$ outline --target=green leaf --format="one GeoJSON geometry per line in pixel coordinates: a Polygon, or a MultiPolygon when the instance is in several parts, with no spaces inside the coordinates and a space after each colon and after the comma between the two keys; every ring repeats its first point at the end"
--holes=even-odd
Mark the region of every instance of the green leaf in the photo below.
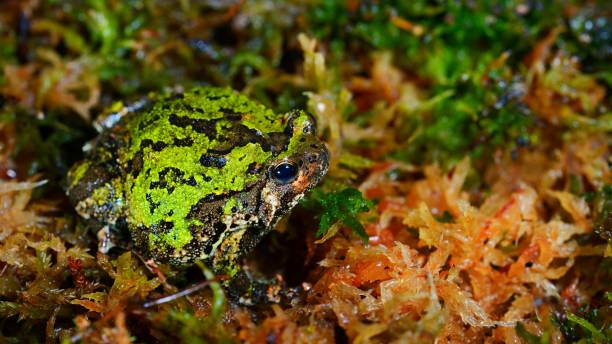
{"type": "Polygon", "coordinates": [[[607,242],[612,242],[612,184],[607,184],[595,193],[588,195],[587,200],[592,202],[594,225],[594,232],[602,238],[609,241],[607,242]]]}
{"type": "Polygon", "coordinates": [[[359,213],[368,211],[373,206],[373,202],[364,198],[360,191],[354,188],[347,188],[343,190],[326,194],[317,200],[324,211],[320,218],[319,229],[316,234],[317,238],[323,236],[334,223],[340,222],[349,227],[367,244],[368,242],[368,237],[364,227],[359,221],[357,217],[359,213]]]}
{"type": "Polygon", "coordinates": [[[83,38],[78,32],[71,28],[63,25],[53,20],[45,19],[41,19],[36,22],[36,29],[42,31],[47,31],[53,34],[59,35],[63,38],[67,48],[75,52],[83,54],[87,52],[89,48],[87,44],[83,38]]]}
{"type": "Polygon", "coordinates": [[[115,305],[134,296],[138,295],[143,299],[152,291],[160,285],[160,281],[156,278],[149,279],[144,269],[137,264],[137,260],[133,258],[130,251],[128,251],[117,258],[116,263],[116,275],[112,286],[108,294],[109,298],[107,302],[112,305],[115,305]]]}
{"type": "Polygon", "coordinates": [[[348,226],[367,244],[368,242],[368,236],[362,224],[354,217],[346,217],[342,219],[343,223],[348,226]]]}
{"type": "Polygon", "coordinates": [[[19,314],[20,310],[22,307],[21,305],[15,302],[4,301],[0,301],[0,314],[3,318],[7,318],[17,314],[19,314]]]}
{"type": "Polygon", "coordinates": [[[120,35],[119,30],[119,24],[117,18],[113,15],[113,11],[109,4],[101,0],[89,0],[88,3],[91,7],[91,9],[88,13],[89,19],[86,23],[89,27],[91,32],[95,39],[101,43],[101,53],[104,55],[111,53],[112,49],[116,47],[117,42],[120,35]]]}
{"type": "Polygon", "coordinates": [[[442,215],[435,217],[435,218],[438,222],[445,223],[452,223],[454,220],[454,218],[451,213],[446,210],[445,210],[442,215]]]}
{"type": "Polygon", "coordinates": [[[340,164],[349,168],[358,170],[363,169],[369,168],[373,166],[373,161],[366,158],[362,156],[346,152],[340,155],[340,164]]]}
{"type": "Polygon", "coordinates": [[[592,337],[597,340],[604,342],[612,338],[608,338],[598,329],[591,323],[585,319],[580,317],[574,313],[568,312],[566,316],[568,320],[577,324],[586,330],[591,333],[592,337]]]}
{"type": "Polygon", "coordinates": [[[518,322],[515,327],[515,330],[518,336],[525,340],[527,343],[532,344],[547,344],[548,342],[548,334],[544,332],[544,335],[540,336],[535,335],[531,333],[527,330],[522,322],[518,322]]]}
{"type": "Polygon", "coordinates": [[[201,269],[207,280],[211,281],[210,286],[213,293],[213,299],[211,312],[211,316],[215,321],[219,320],[225,311],[225,306],[226,302],[225,295],[221,286],[219,282],[215,282],[215,276],[211,270],[206,267],[202,261],[196,261],[196,265],[201,269]]]}

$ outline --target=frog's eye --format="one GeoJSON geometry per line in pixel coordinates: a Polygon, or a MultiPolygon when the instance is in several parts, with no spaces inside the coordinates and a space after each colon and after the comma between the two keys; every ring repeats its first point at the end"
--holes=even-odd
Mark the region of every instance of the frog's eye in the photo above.
{"type": "Polygon", "coordinates": [[[285,184],[292,182],[297,176],[299,171],[298,167],[294,163],[283,162],[276,166],[272,171],[272,176],[278,183],[285,184]]]}

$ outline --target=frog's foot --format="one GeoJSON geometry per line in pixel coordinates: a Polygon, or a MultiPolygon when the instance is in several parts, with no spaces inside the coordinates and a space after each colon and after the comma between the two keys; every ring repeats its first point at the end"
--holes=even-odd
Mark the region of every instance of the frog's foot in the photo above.
{"type": "MultiPolygon", "coordinates": [[[[103,113],[99,115],[93,123],[94,128],[100,133],[115,126],[122,118],[129,114],[141,111],[146,111],[159,96],[151,94],[129,103],[118,102],[113,105],[103,113]]],[[[176,85],[176,86],[168,88],[164,91],[168,94],[181,94],[186,90],[180,85],[176,85]]]]}
{"type": "Polygon", "coordinates": [[[96,233],[96,235],[98,239],[98,251],[106,255],[112,248],[116,247],[112,239],[110,229],[108,225],[106,225],[96,233]]]}
{"type": "Polygon", "coordinates": [[[252,306],[264,304],[290,304],[300,300],[304,293],[304,289],[299,287],[287,287],[283,278],[279,275],[272,279],[255,278],[252,274],[244,270],[240,270],[231,280],[227,282],[227,289],[228,297],[233,301],[241,305],[248,306],[252,306]]]}
{"type": "Polygon", "coordinates": [[[149,98],[146,97],[126,105],[121,102],[116,103],[106,112],[99,115],[93,123],[94,128],[100,133],[115,126],[121,119],[127,115],[141,110],[146,108],[151,102],[149,98]]]}
{"type": "Polygon", "coordinates": [[[97,226],[93,228],[100,228],[96,233],[98,241],[98,251],[106,255],[113,253],[110,251],[123,251],[132,249],[132,243],[127,234],[122,231],[111,225],[105,225],[102,227],[97,226]]]}

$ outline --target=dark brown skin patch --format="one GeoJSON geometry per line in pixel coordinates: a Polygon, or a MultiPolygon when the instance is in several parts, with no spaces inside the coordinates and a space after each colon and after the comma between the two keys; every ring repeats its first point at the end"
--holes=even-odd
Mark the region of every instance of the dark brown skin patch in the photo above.
{"type": "Polygon", "coordinates": [[[152,124],[158,121],[160,117],[159,114],[153,114],[155,115],[150,115],[139,123],[138,127],[141,131],[145,129],[152,124]]]}
{"type": "Polygon", "coordinates": [[[192,138],[185,138],[181,139],[177,138],[174,138],[173,143],[174,146],[181,147],[190,147],[192,146],[194,142],[192,138]]]}
{"type": "Polygon", "coordinates": [[[250,174],[258,174],[262,172],[263,170],[263,165],[260,164],[256,162],[251,162],[253,163],[250,163],[247,169],[247,173],[250,174]]]}
{"type": "Polygon", "coordinates": [[[153,214],[156,208],[157,209],[159,207],[160,203],[156,202],[153,201],[150,193],[147,193],[146,195],[146,199],[149,204],[150,209],[150,213],[153,214]]]}
{"type": "Polygon", "coordinates": [[[218,111],[224,114],[224,118],[228,120],[228,121],[239,122],[244,114],[240,112],[237,112],[232,109],[225,107],[220,107],[218,111]]]}
{"type": "Polygon", "coordinates": [[[155,141],[155,142],[149,139],[145,139],[140,143],[140,147],[142,150],[149,147],[154,151],[159,152],[163,150],[163,149],[167,147],[167,143],[160,141],[155,141]]]}
{"type": "Polygon", "coordinates": [[[143,167],[143,153],[142,151],[138,151],[134,156],[134,158],[128,162],[127,167],[127,173],[131,173],[133,177],[136,177],[141,171],[143,167]]]}
{"type": "Polygon", "coordinates": [[[240,195],[246,191],[251,191],[258,186],[256,184],[252,184],[244,190],[238,191],[233,191],[227,192],[220,194],[210,194],[205,196],[199,200],[196,204],[191,206],[190,212],[188,214],[186,218],[189,219],[198,219],[202,220],[202,217],[208,217],[208,213],[209,209],[208,204],[214,202],[223,201],[237,195],[240,195]]]}
{"type": "Polygon", "coordinates": [[[227,154],[237,147],[241,147],[251,143],[255,143],[261,146],[265,152],[270,152],[277,154],[286,150],[289,143],[289,139],[284,132],[271,133],[264,135],[257,130],[248,127],[239,123],[234,123],[228,130],[229,135],[218,139],[219,143],[218,145],[208,150],[208,152],[213,152],[216,154],[227,154]]]}
{"type": "Polygon", "coordinates": [[[191,186],[197,186],[197,182],[193,176],[190,176],[184,179],[184,172],[177,168],[171,167],[167,167],[159,172],[159,180],[151,182],[149,188],[152,189],[167,189],[170,195],[175,188],[171,185],[178,183],[191,186]]]}
{"type": "Polygon", "coordinates": [[[215,140],[217,136],[216,127],[217,119],[213,120],[209,120],[192,118],[171,114],[168,119],[170,124],[178,127],[185,128],[191,126],[193,130],[200,134],[204,134],[211,140],[215,140]]]}
{"type": "Polygon", "coordinates": [[[203,154],[200,158],[199,160],[200,164],[201,164],[206,167],[213,167],[220,168],[224,167],[227,161],[225,157],[207,154],[203,154]]]}

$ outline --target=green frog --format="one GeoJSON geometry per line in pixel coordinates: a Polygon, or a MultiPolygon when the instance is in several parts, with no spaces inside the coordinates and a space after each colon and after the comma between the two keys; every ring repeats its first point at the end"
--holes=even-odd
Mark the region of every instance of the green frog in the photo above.
{"type": "Polygon", "coordinates": [[[147,259],[176,266],[189,266],[196,260],[203,260],[218,274],[233,276],[240,270],[240,261],[308,191],[320,182],[327,172],[329,155],[325,145],[317,138],[314,117],[301,110],[295,110],[281,116],[231,89],[201,86],[185,91],[150,96],[128,106],[118,103],[95,123],[100,134],[86,149],[86,157],[71,168],[68,175],[68,195],[80,215],[99,229],[100,249],[107,252],[115,243],[113,233],[128,232],[131,249],[147,259]]]}

